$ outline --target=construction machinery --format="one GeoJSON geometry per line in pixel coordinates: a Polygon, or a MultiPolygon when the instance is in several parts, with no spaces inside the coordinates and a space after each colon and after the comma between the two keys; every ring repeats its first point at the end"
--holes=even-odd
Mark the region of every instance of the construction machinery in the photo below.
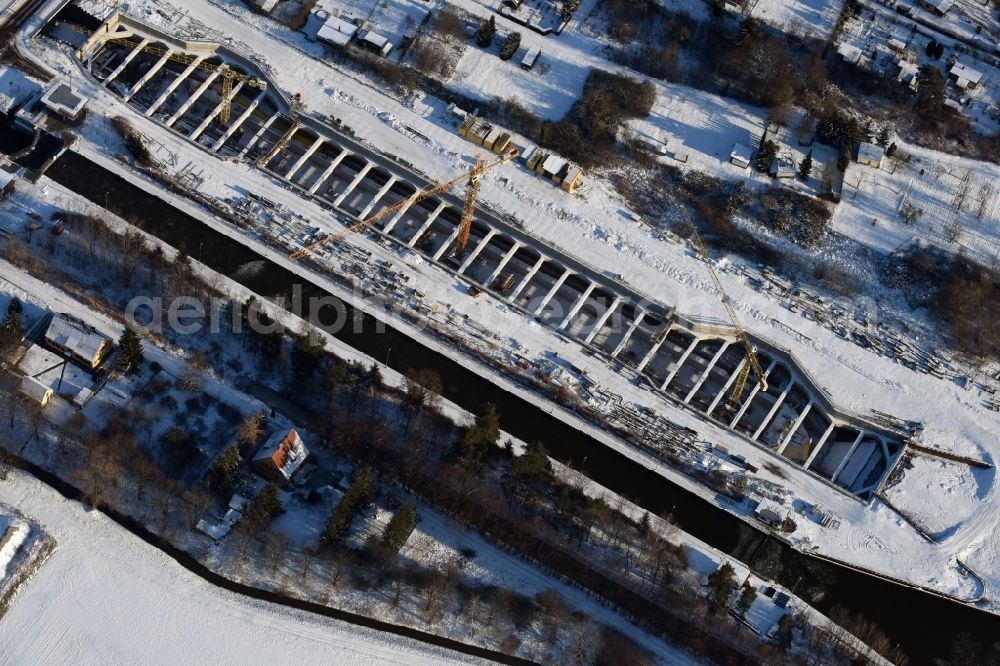
{"type": "Polygon", "coordinates": [[[760,390],[767,391],[768,387],[766,376],[759,362],[756,349],[741,323],[730,298],[724,288],[712,264],[712,260],[702,239],[687,210],[681,204],[680,208],[692,232],[692,238],[701,257],[705,262],[712,280],[720,294],[721,300],[726,309],[732,324],[737,332],[737,337],[745,347],[746,356],[737,372],[737,376],[733,384],[731,393],[727,402],[733,408],[738,408],[742,401],[743,394],[750,372],[753,372],[760,386],[760,390]]]}
{"type": "MultiPolygon", "coordinates": [[[[206,63],[201,61],[202,56],[196,56],[144,44],[131,38],[108,36],[105,41],[123,46],[133,50],[138,49],[143,52],[162,57],[187,65],[194,63],[196,68],[219,75],[222,79],[222,87],[221,100],[217,117],[220,122],[228,124],[231,114],[232,89],[237,81],[264,91],[267,86],[267,82],[261,79],[241,74],[225,64],[217,65],[206,63]]],[[[88,35],[94,34],[81,27],[70,24],[64,24],[75,31],[88,35]]]]}
{"type": "Polygon", "coordinates": [[[425,190],[419,190],[409,197],[391,206],[385,207],[352,225],[334,234],[325,237],[289,255],[289,259],[298,260],[331,243],[337,243],[346,237],[396,213],[401,213],[410,207],[432,196],[446,192],[462,181],[466,181],[467,185],[464,200],[462,217],[456,238],[456,255],[460,257],[464,254],[470,231],[480,179],[482,174],[498,166],[508,163],[519,155],[519,150],[511,149],[494,161],[484,163],[477,154],[475,165],[468,174],[463,174],[451,180],[439,183],[425,190]]]}

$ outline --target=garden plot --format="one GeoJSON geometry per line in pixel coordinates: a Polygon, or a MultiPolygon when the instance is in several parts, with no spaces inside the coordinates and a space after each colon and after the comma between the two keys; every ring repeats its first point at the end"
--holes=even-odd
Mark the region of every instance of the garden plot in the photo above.
{"type": "Polygon", "coordinates": [[[890,252],[917,239],[936,245],[953,252],[962,247],[970,258],[987,265],[1000,253],[1000,169],[995,165],[952,157],[937,152],[906,146],[905,152],[897,152],[880,170],[854,163],[846,173],[842,202],[834,215],[834,229],[883,252],[890,252]]]}
{"type": "Polygon", "coordinates": [[[789,33],[823,39],[828,38],[835,26],[844,4],[844,0],[746,0],[752,7],[751,15],[755,18],[771,24],[789,33]]]}
{"type": "Polygon", "coordinates": [[[320,0],[316,5],[317,9],[324,10],[333,16],[338,16],[344,20],[364,25],[364,29],[370,30],[387,38],[393,45],[393,49],[398,49],[402,43],[404,36],[411,36],[432,9],[430,4],[421,0],[395,0],[388,2],[381,0],[320,0]]]}

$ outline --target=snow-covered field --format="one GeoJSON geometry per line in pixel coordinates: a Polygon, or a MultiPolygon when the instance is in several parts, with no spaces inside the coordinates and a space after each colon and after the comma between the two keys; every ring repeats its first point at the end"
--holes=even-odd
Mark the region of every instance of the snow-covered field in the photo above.
{"type": "Polygon", "coordinates": [[[819,39],[826,39],[831,33],[844,4],[844,0],[756,0],[747,0],[753,7],[751,16],[776,26],[789,33],[809,36],[819,39]]]}
{"type": "Polygon", "coordinates": [[[411,640],[247,598],[216,588],[101,514],[60,496],[55,490],[17,470],[0,487],[0,501],[12,504],[40,520],[60,545],[0,623],[0,664],[119,664],[238,663],[466,664],[478,661],[411,640]]]}

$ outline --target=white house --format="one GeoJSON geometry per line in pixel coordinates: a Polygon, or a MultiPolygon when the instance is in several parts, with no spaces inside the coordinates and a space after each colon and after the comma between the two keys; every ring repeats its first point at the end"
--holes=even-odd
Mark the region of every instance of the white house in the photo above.
{"type": "Polygon", "coordinates": [[[960,62],[955,62],[948,73],[955,82],[955,86],[961,90],[976,88],[982,80],[982,73],[960,62]]]}
{"type": "Polygon", "coordinates": [[[350,22],[334,16],[329,16],[317,32],[317,40],[336,46],[341,47],[346,46],[358,31],[358,26],[350,22]]]}
{"type": "Polygon", "coordinates": [[[97,368],[111,349],[112,345],[111,339],[99,333],[95,329],[78,318],[65,314],[54,314],[44,334],[44,339],[46,346],[70,357],[73,361],[92,369],[97,368]]]}

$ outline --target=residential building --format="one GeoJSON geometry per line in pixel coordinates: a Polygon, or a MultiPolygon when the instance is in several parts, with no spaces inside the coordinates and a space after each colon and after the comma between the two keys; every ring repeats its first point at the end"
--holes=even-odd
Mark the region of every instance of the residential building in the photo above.
{"type": "Polygon", "coordinates": [[[253,469],[261,476],[282,485],[287,485],[305,462],[309,454],[296,429],[294,428],[287,431],[281,430],[274,433],[267,439],[251,462],[253,469]]]}
{"type": "Polygon", "coordinates": [[[44,334],[44,342],[46,346],[60,353],[76,363],[91,369],[96,369],[112,349],[112,340],[78,318],[65,314],[53,314],[44,334]]]}
{"type": "Polygon", "coordinates": [[[343,47],[348,44],[358,31],[358,26],[350,22],[335,16],[329,16],[317,32],[317,40],[339,47],[343,47]]]}
{"type": "Polygon", "coordinates": [[[983,75],[980,71],[974,69],[960,62],[955,62],[949,70],[949,74],[954,82],[956,87],[963,90],[976,88],[981,82],[983,75]]]}

